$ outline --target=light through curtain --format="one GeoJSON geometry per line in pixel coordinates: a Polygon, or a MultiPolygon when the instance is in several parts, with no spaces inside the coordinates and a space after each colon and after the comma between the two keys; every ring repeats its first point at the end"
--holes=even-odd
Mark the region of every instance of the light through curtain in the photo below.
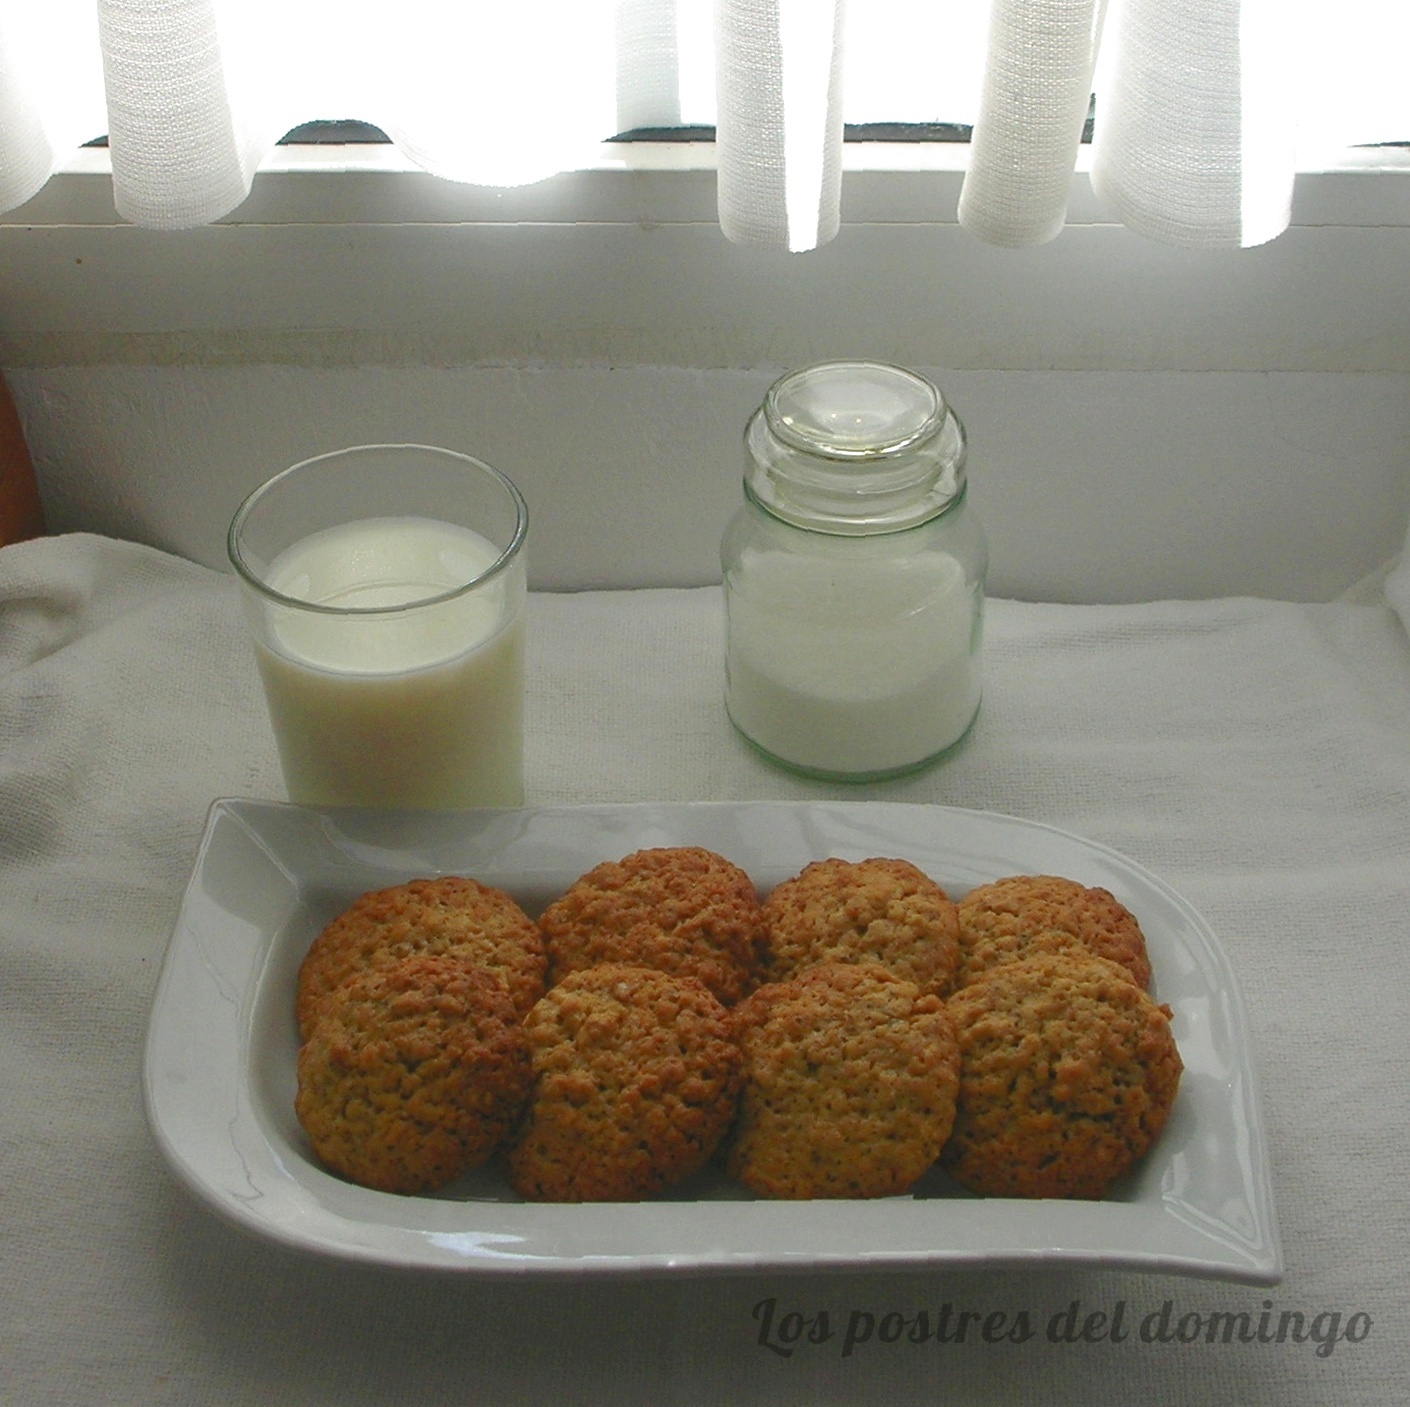
{"type": "Polygon", "coordinates": [[[715,126],[720,227],[732,241],[797,252],[827,244],[840,227],[844,122],[950,122],[974,127],[958,219],[980,239],[1002,246],[1036,245],[1059,234],[1090,97],[1097,94],[1091,184],[1114,218],[1150,237],[1189,247],[1238,248],[1273,239],[1286,226],[1295,172],[1308,147],[1410,139],[1410,87],[1398,70],[1410,36],[1410,7],[1368,0],[1043,0],[536,0],[0,0],[0,209],[13,210],[32,197],[83,140],[108,135],[118,213],[139,226],[182,229],[238,211],[262,160],[285,131],[316,118],[360,119],[378,126],[421,168],[447,179],[505,188],[595,161],[603,141],[626,129],[702,123],[715,126]]]}

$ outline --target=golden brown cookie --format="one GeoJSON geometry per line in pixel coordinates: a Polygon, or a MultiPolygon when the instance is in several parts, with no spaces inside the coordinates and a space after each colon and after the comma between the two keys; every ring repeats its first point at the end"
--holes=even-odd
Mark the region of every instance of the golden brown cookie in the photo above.
{"type": "Polygon", "coordinates": [[[744,1060],[745,1077],[737,1121],[727,1144],[727,1171],[758,1195],[779,1198],[864,1198],[903,1193],[936,1159],[952,1127],[959,1076],[959,1055],[952,1024],[943,1000],[875,963],[846,962],[815,965],[789,981],[761,986],[734,1009],[733,1017],[744,1060]]]}
{"type": "Polygon", "coordinates": [[[725,1009],[701,982],[650,968],[618,964],[603,964],[566,975],[530,1012],[525,1023],[534,1073],[534,1093],[506,1154],[511,1184],[527,1200],[568,1202],[640,1200],[701,1169],[717,1147],[733,1116],[740,1075],[740,1058],[725,1009]]]}
{"type": "Polygon", "coordinates": [[[1144,936],[1135,917],[1107,889],[1086,887],[1070,879],[1049,875],[1019,875],[1003,878],[970,891],[958,902],[960,949],[958,985],[962,986],[998,963],[1046,952],[1085,951],[1121,964],[1141,988],[1148,988],[1151,974],[1144,936]]]}
{"type": "Polygon", "coordinates": [[[531,1077],[527,1043],[511,1000],[497,976],[448,956],[421,954],[359,973],[328,998],[298,1056],[296,1113],[320,1162],[349,1180],[382,1191],[409,1194],[433,1191],[487,1160],[512,1125],[527,1096],[531,1077]]]}
{"type": "Polygon", "coordinates": [[[789,979],[811,964],[826,961],[878,962],[925,990],[945,995],[952,986],[958,958],[958,921],[955,907],[941,886],[907,860],[877,857],[856,862],[832,858],[809,863],[799,874],[777,886],[763,902],[766,942],[761,981],[774,982],[789,979]]]}
{"type": "Polygon", "coordinates": [[[989,1196],[1099,1198],[1148,1151],[1163,1128],[1177,1092],[1182,1064],[1171,1029],[1169,1008],[1156,1005],[1119,965],[1097,957],[1069,953],[1040,955],[996,966],[948,999],[962,1056],[956,1125],[940,1161],[957,1181],[974,1192],[989,1196]]]}
{"type": "Polygon", "coordinates": [[[748,875],[727,859],[703,847],[644,848],[619,860],[602,863],[582,876],[539,917],[549,950],[552,983],[570,974],[602,963],[626,963],[697,978],[726,1006],[736,1001],[754,977],[762,931],[758,896],[748,875]]]}
{"type": "Polygon", "coordinates": [[[448,954],[493,971],[504,983],[519,1013],[527,1011],[544,991],[547,962],[542,934],[510,895],[470,878],[446,876],[413,881],[365,893],[321,931],[305,956],[298,975],[295,1007],[301,1038],[306,1040],[323,1000],[350,976],[367,968],[391,964],[415,953],[448,954]]]}

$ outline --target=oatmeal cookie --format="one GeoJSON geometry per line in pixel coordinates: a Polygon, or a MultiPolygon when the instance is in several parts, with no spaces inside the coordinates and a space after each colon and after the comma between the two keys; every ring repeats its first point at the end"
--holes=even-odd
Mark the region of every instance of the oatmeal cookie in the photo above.
{"type": "Polygon", "coordinates": [[[998,963],[1047,952],[1088,952],[1121,964],[1139,986],[1148,989],[1151,973],[1144,936],[1135,917],[1107,889],[1086,887],[1070,879],[1049,875],[1019,875],[1003,878],[970,891],[958,903],[960,955],[958,985],[964,985],[998,963]]]}
{"type": "Polygon", "coordinates": [[[531,1011],[525,1021],[535,1085],[525,1116],[506,1153],[510,1180],[516,1191],[529,1200],[567,1202],[640,1200],[700,1170],[714,1152],[733,1118],[740,1077],[740,1057],[725,1009],[697,979],[627,964],[601,964],[566,975],[531,1011]]]}
{"type": "Polygon", "coordinates": [[[1157,1005],[1117,963],[1083,954],[1043,954],[994,967],[948,999],[962,1056],[956,1125],[940,1161],[960,1184],[984,1196],[1099,1198],[1148,1151],[1163,1127],[1177,1093],[1182,1064],[1171,1029],[1169,1008],[1157,1005]]]}
{"type": "Polygon", "coordinates": [[[699,846],[644,848],[620,860],[602,863],[582,876],[539,917],[550,955],[551,982],[601,963],[626,963],[697,978],[726,1006],[736,1001],[753,979],[763,932],[758,896],[748,874],[722,856],[699,846]]]}
{"type": "Polygon", "coordinates": [[[528,1010],[544,991],[547,961],[541,933],[510,895],[470,878],[446,876],[413,881],[365,893],[321,931],[304,957],[297,979],[295,1008],[301,1039],[307,1039],[321,1004],[341,983],[366,968],[388,965],[414,953],[449,954],[487,969],[499,976],[520,1014],[528,1010]]]}
{"type": "Polygon", "coordinates": [[[732,1012],[744,1060],[745,1080],[736,1124],[727,1142],[728,1172],[759,1195],[780,1198],[864,1198],[901,1194],[934,1163],[952,1127],[959,1076],[959,1052],[944,1000],[874,962],[816,964],[788,981],[760,986],[732,1012]]]}
{"type": "Polygon", "coordinates": [[[823,961],[878,962],[924,990],[945,995],[952,986],[958,959],[958,920],[955,907],[941,886],[907,860],[872,857],[855,863],[832,857],[810,863],[799,874],[775,887],[762,904],[767,939],[760,980],[773,983],[795,976],[806,966],[823,961]]]}
{"type": "Polygon", "coordinates": [[[528,1094],[531,1075],[527,1045],[518,1014],[498,977],[447,955],[422,955],[361,972],[335,991],[326,1002],[298,1056],[296,1112],[318,1159],[333,1171],[362,1186],[406,1195],[433,1191],[487,1160],[511,1127],[528,1094]]]}

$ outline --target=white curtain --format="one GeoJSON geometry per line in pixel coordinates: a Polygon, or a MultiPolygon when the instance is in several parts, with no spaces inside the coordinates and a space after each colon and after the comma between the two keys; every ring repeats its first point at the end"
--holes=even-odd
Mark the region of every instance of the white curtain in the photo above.
{"type": "Polygon", "coordinates": [[[1191,247],[1236,248],[1271,240],[1286,226],[1295,170],[1310,148],[1410,139],[1409,4],[1366,0],[855,0],[323,0],[0,0],[0,210],[22,206],[85,139],[108,135],[118,213],[142,227],[179,228],[211,222],[238,209],[269,149],[288,128],[317,118],[358,119],[380,126],[413,162],[446,179],[502,187],[532,182],[595,157],[601,142],[622,129],[704,122],[716,125],[720,227],[731,240],[794,252],[824,245],[840,227],[843,122],[952,122],[974,126],[958,217],[978,238],[1006,247],[1038,244],[1059,234],[1089,99],[1097,94],[1092,186],[1114,218],[1153,238],[1191,247]]]}

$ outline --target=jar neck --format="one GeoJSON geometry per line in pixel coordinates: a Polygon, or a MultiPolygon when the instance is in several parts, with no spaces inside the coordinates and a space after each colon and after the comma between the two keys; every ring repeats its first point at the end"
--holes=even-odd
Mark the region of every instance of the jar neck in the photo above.
{"type": "Polygon", "coordinates": [[[947,407],[933,436],[898,453],[851,454],[844,458],[796,449],[773,434],[762,409],[752,417],[746,430],[745,496],[767,514],[793,526],[838,535],[856,536],[904,531],[934,519],[962,501],[966,486],[966,437],[958,418],[947,407]]]}

